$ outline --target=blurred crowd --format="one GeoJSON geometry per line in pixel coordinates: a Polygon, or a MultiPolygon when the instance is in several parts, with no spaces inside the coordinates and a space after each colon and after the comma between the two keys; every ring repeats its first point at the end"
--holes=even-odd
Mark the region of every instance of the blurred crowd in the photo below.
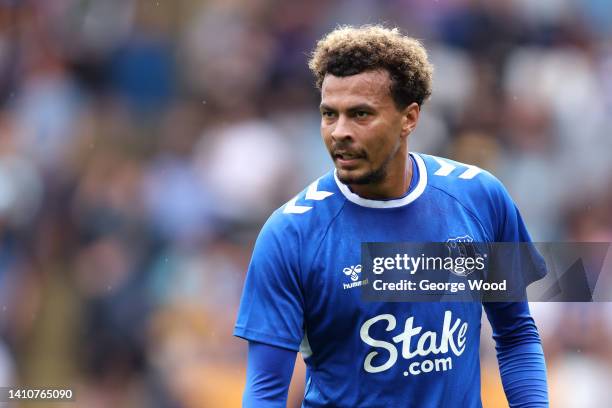
{"type": "MultiPolygon", "coordinates": [[[[450,157],[489,169],[505,183],[521,211],[535,241],[612,241],[612,3],[607,0],[341,0],[337,1],[227,0],[0,0],[0,385],[19,384],[71,387],[77,395],[76,407],[228,407],[240,404],[245,368],[245,343],[231,336],[245,272],[258,230],[271,212],[332,166],[319,136],[318,93],[305,63],[317,39],[339,24],[388,23],[423,41],[435,66],[434,92],[410,141],[410,150],[450,157]]],[[[533,304],[532,308],[544,341],[554,407],[602,407],[612,399],[612,308],[607,304],[533,304]]],[[[492,341],[483,323],[483,397],[486,407],[504,406],[492,341]]]]}

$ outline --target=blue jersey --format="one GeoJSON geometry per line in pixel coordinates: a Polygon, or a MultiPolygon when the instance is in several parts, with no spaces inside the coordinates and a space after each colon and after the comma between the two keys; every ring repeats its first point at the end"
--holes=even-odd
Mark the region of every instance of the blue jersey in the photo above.
{"type": "Polygon", "coordinates": [[[411,187],[403,198],[382,201],[365,199],[353,193],[331,172],[317,180],[274,213],[265,224],[257,240],[248,272],[234,334],[249,340],[302,352],[307,366],[307,381],[303,407],[481,407],[479,347],[482,304],[473,302],[431,303],[364,302],[359,294],[361,242],[443,242],[465,236],[479,242],[506,242],[529,241],[529,237],[518,211],[501,183],[489,173],[476,167],[428,155],[411,153],[413,172],[411,187]]]}

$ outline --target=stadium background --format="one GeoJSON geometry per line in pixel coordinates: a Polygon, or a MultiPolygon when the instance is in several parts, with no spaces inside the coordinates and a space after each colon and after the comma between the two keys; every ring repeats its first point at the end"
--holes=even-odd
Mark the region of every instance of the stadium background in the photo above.
{"type": "MultiPolygon", "coordinates": [[[[336,25],[387,22],[424,41],[435,67],[434,93],[411,140],[411,149],[450,157],[488,168],[501,178],[517,202],[535,241],[612,241],[612,2],[605,0],[414,0],[364,0],[291,2],[276,0],[104,0],[0,0],[0,384],[68,385],[77,391],[77,407],[237,407],[244,380],[245,343],[230,336],[254,237],[268,214],[332,165],[319,138],[317,96],[305,61],[316,40],[336,25]]],[[[612,400],[612,308],[607,304],[556,304],[532,305],[544,341],[553,407],[604,407],[612,400]]],[[[484,323],[482,353],[484,406],[503,406],[492,340],[484,323]]]]}

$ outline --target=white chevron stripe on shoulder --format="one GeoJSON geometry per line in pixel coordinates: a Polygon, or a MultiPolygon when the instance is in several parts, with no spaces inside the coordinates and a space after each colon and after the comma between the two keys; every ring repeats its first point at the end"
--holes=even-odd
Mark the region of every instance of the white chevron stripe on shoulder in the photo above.
{"type": "MultiPolygon", "coordinates": [[[[334,194],[334,193],[328,191],[318,190],[318,183],[320,179],[318,179],[309,185],[305,195],[305,200],[313,200],[318,201],[323,200],[328,197],[334,194]]],[[[312,209],[314,207],[302,205],[296,205],[299,195],[297,195],[285,205],[285,208],[283,209],[283,213],[288,214],[302,214],[312,209]]]]}
{"type": "Polygon", "coordinates": [[[481,172],[483,170],[476,166],[472,165],[466,165],[467,169],[463,173],[459,175],[459,178],[464,179],[471,179],[481,172]]]}
{"type": "MultiPolygon", "coordinates": [[[[443,159],[436,157],[432,157],[441,167],[433,174],[439,176],[447,176],[451,174],[458,166],[455,165],[443,159]]],[[[473,178],[477,175],[482,172],[482,169],[473,165],[461,164],[467,168],[457,177],[468,180],[473,178]]]]}
{"type": "Polygon", "coordinates": [[[296,196],[288,202],[286,204],[284,210],[283,208],[283,213],[288,214],[302,214],[312,209],[312,207],[306,206],[296,205],[297,200],[299,196],[296,196]]]}
{"type": "Polygon", "coordinates": [[[305,199],[310,200],[318,200],[316,201],[322,200],[334,194],[334,193],[326,191],[318,191],[318,183],[320,179],[316,179],[308,188],[305,197],[305,199]]]}
{"type": "Polygon", "coordinates": [[[446,161],[436,157],[432,157],[440,166],[440,167],[434,174],[434,175],[441,176],[447,176],[457,167],[452,164],[446,161]]]}

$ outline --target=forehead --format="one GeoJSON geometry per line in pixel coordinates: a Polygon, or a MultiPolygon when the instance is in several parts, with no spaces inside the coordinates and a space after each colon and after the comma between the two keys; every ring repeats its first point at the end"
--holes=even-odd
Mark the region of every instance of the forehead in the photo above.
{"type": "Polygon", "coordinates": [[[339,77],[327,73],[321,87],[321,99],[322,104],[341,107],[347,105],[366,103],[374,105],[384,105],[393,103],[390,92],[390,84],[391,80],[387,71],[380,70],[363,72],[358,74],[344,77],[339,77]]]}

